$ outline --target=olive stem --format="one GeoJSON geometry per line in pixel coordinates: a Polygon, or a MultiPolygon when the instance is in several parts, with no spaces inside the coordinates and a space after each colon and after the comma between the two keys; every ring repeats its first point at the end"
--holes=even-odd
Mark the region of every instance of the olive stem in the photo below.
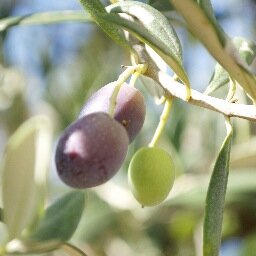
{"type": "Polygon", "coordinates": [[[158,142],[161,135],[167,122],[169,116],[171,111],[172,103],[172,99],[173,98],[169,97],[167,99],[166,97],[164,108],[162,114],[161,114],[159,123],[152,139],[150,143],[149,142],[149,147],[155,147],[158,142]]]}
{"type": "MultiPolygon", "coordinates": [[[[226,116],[231,117],[237,117],[256,122],[256,105],[248,105],[244,104],[232,103],[228,102],[227,100],[209,96],[192,89],[191,90],[191,97],[188,103],[217,112],[221,113],[226,116]]],[[[170,95],[176,98],[186,101],[186,89],[182,83],[175,81],[172,77],[167,74],[163,72],[159,71],[158,74],[158,81],[166,91],[170,95]]]]}
{"type": "Polygon", "coordinates": [[[127,67],[125,71],[118,77],[115,88],[110,98],[109,113],[109,114],[112,118],[114,115],[117,102],[117,97],[122,85],[129,77],[131,75],[135,73],[141,74],[145,72],[147,67],[147,65],[145,64],[137,64],[139,65],[131,66],[127,67]]]}

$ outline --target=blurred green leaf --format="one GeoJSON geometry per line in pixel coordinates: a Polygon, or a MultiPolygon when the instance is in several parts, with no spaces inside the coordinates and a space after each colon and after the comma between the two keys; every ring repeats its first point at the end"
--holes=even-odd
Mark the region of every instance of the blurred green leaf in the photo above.
{"type": "Polygon", "coordinates": [[[10,17],[2,19],[0,19],[0,32],[2,32],[8,29],[13,26],[22,25],[39,25],[56,23],[65,22],[92,22],[92,19],[87,14],[82,11],[57,11],[55,12],[50,12],[38,13],[21,16],[10,17]]]}
{"type": "MultiPolygon", "coordinates": [[[[240,62],[244,62],[247,63],[243,65],[248,65],[248,68],[250,68],[250,65],[253,64],[256,54],[256,44],[252,41],[242,37],[236,37],[231,40],[238,51],[239,56],[237,56],[237,59],[241,57],[240,62]]],[[[230,82],[230,78],[228,73],[218,62],[215,67],[215,70],[213,75],[210,81],[210,83],[205,92],[207,94],[209,94],[213,92],[221,87],[226,85],[230,82]]],[[[255,68],[252,65],[251,69],[255,68]]]]}
{"type": "Polygon", "coordinates": [[[244,61],[249,67],[253,62],[256,56],[256,45],[254,41],[247,39],[243,37],[234,37],[232,40],[232,41],[237,49],[238,49],[239,55],[240,56],[242,60],[240,61],[244,61]]]}
{"type": "Polygon", "coordinates": [[[20,236],[23,229],[33,222],[44,201],[46,174],[49,162],[49,158],[51,143],[51,125],[48,119],[44,116],[37,116],[30,119],[20,126],[16,132],[11,137],[8,142],[4,156],[3,163],[2,193],[3,201],[3,209],[4,221],[7,226],[9,234],[9,240],[20,236]]]}
{"type": "Polygon", "coordinates": [[[110,13],[126,13],[138,19],[139,22],[135,21],[131,21],[121,17],[113,14],[102,16],[104,19],[120,26],[127,30],[136,36],[138,39],[147,44],[171,67],[178,76],[186,85],[190,84],[186,73],[183,67],[182,60],[182,50],[177,34],[168,21],[160,12],[150,6],[149,5],[134,1],[127,1],[123,2],[119,2],[115,4],[108,6],[107,9],[110,13]]]}
{"type": "Polygon", "coordinates": [[[68,193],[59,199],[48,208],[47,208],[44,216],[40,222],[39,222],[38,226],[31,235],[30,239],[38,241],[57,240],[65,241],[69,240],[75,231],[77,227],[83,212],[85,205],[85,196],[84,192],[78,191],[73,191],[68,193]]]}
{"type": "Polygon", "coordinates": [[[250,72],[247,65],[243,65],[238,57],[237,51],[231,40],[228,37],[223,31],[218,24],[215,23],[212,19],[208,17],[204,10],[203,10],[192,0],[185,0],[181,1],[177,0],[170,0],[177,10],[184,18],[189,26],[191,30],[199,39],[205,46],[214,58],[219,62],[221,66],[227,70],[229,74],[232,79],[236,80],[252,99],[254,101],[256,101],[256,81],[254,77],[250,72]]]}
{"type": "Polygon", "coordinates": [[[204,256],[218,256],[220,247],[221,239],[221,235],[223,215],[225,201],[226,189],[228,180],[229,168],[229,163],[231,147],[232,137],[232,130],[230,129],[223,143],[216,161],[214,167],[210,182],[207,193],[206,202],[204,222],[203,239],[203,248],[204,256]]]}
{"type": "Polygon", "coordinates": [[[107,11],[99,0],[89,0],[91,1],[85,0],[80,0],[80,2],[86,11],[90,14],[92,18],[107,35],[114,41],[118,44],[130,50],[131,51],[133,51],[130,45],[126,39],[122,31],[120,31],[118,27],[114,24],[100,18],[100,15],[107,14],[107,11]]]}
{"type": "Polygon", "coordinates": [[[151,96],[155,98],[156,99],[160,99],[164,94],[164,92],[162,88],[156,81],[149,77],[148,76],[140,75],[140,79],[147,90],[151,96]]]}

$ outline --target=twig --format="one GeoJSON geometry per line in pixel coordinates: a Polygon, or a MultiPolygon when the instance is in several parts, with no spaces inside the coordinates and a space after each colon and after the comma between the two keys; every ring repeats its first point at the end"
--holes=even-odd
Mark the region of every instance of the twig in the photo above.
{"type": "MultiPolygon", "coordinates": [[[[235,103],[229,103],[228,101],[214,97],[209,96],[192,89],[191,93],[191,97],[188,103],[208,109],[221,113],[226,116],[231,117],[237,117],[245,119],[252,121],[256,121],[256,106],[252,105],[239,104],[235,103]]],[[[180,99],[186,101],[186,87],[182,84],[175,80],[170,76],[160,71],[158,73],[158,79],[161,84],[165,90],[173,96],[180,99]]]]}

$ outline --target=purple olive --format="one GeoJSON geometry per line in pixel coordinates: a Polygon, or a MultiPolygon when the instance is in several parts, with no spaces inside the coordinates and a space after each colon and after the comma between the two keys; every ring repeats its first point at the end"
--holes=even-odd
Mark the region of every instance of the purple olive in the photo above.
{"type": "Polygon", "coordinates": [[[75,188],[88,188],[100,185],[106,182],[115,175],[121,166],[125,158],[127,152],[129,141],[128,135],[123,126],[107,114],[102,112],[96,112],[82,117],[74,122],[69,127],[68,126],[59,140],[56,151],[55,160],[58,174],[62,181],[68,185],[75,188]]]}
{"type": "MultiPolygon", "coordinates": [[[[117,98],[116,107],[114,115],[114,118],[124,126],[128,134],[131,143],[141,129],[143,125],[145,119],[146,109],[145,105],[144,98],[141,92],[135,88],[130,86],[126,83],[124,83],[121,88],[118,94],[117,98]]],[[[85,103],[80,112],[79,117],[80,118],[91,113],[100,111],[101,112],[109,113],[110,99],[115,88],[115,82],[113,82],[108,84],[101,88],[92,95],[85,103]]]]}

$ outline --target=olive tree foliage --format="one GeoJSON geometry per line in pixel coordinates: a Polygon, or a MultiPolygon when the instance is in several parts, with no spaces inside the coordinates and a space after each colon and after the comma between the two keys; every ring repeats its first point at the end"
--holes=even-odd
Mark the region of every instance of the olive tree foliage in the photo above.
{"type": "MultiPolygon", "coordinates": [[[[10,17],[0,20],[0,32],[4,32],[13,26],[60,23],[68,21],[93,24],[99,27],[105,33],[130,56],[130,66],[126,67],[129,72],[121,74],[116,84],[120,87],[131,75],[134,81],[139,78],[148,90],[149,94],[157,101],[162,101],[168,104],[165,112],[161,115],[159,125],[149,147],[154,147],[165,126],[170,110],[170,101],[178,99],[184,101],[188,106],[192,105],[211,110],[223,115],[226,128],[226,134],[216,159],[211,159],[215,162],[208,185],[204,208],[204,216],[202,238],[202,250],[204,256],[218,256],[221,243],[222,226],[229,172],[229,167],[233,130],[230,118],[241,118],[252,122],[256,120],[256,92],[255,65],[256,43],[241,37],[232,38],[228,36],[218,23],[209,0],[169,0],[159,1],[155,0],[143,1],[111,1],[106,7],[98,0],[79,0],[85,11],[67,11],[40,13],[23,16],[10,17]],[[183,63],[183,49],[174,25],[165,15],[165,11],[174,11],[181,17],[186,29],[196,37],[217,62],[211,79],[203,94],[193,88],[183,63]],[[153,50],[175,74],[171,75],[161,68],[151,51],[153,50]],[[246,103],[236,102],[236,91],[239,86],[247,97],[246,103]],[[209,96],[222,87],[226,87],[228,92],[224,98],[209,96]]],[[[86,255],[86,253],[68,242],[77,228],[84,209],[85,199],[85,194],[83,190],[74,190],[64,195],[50,206],[45,208],[47,172],[51,149],[52,125],[45,116],[36,116],[27,120],[13,133],[7,144],[2,162],[2,180],[1,189],[2,201],[1,220],[6,226],[6,239],[1,248],[0,254],[15,254],[42,253],[61,249],[72,255],[86,255]]],[[[143,194],[142,201],[151,203],[149,198],[143,194]]],[[[133,189],[140,190],[142,182],[138,182],[138,187],[133,189]]],[[[167,174],[173,179],[173,174],[167,174]]],[[[167,184],[173,184],[173,180],[167,184]]],[[[150,161],[146,159],[143,163],[150,161]]]]}

